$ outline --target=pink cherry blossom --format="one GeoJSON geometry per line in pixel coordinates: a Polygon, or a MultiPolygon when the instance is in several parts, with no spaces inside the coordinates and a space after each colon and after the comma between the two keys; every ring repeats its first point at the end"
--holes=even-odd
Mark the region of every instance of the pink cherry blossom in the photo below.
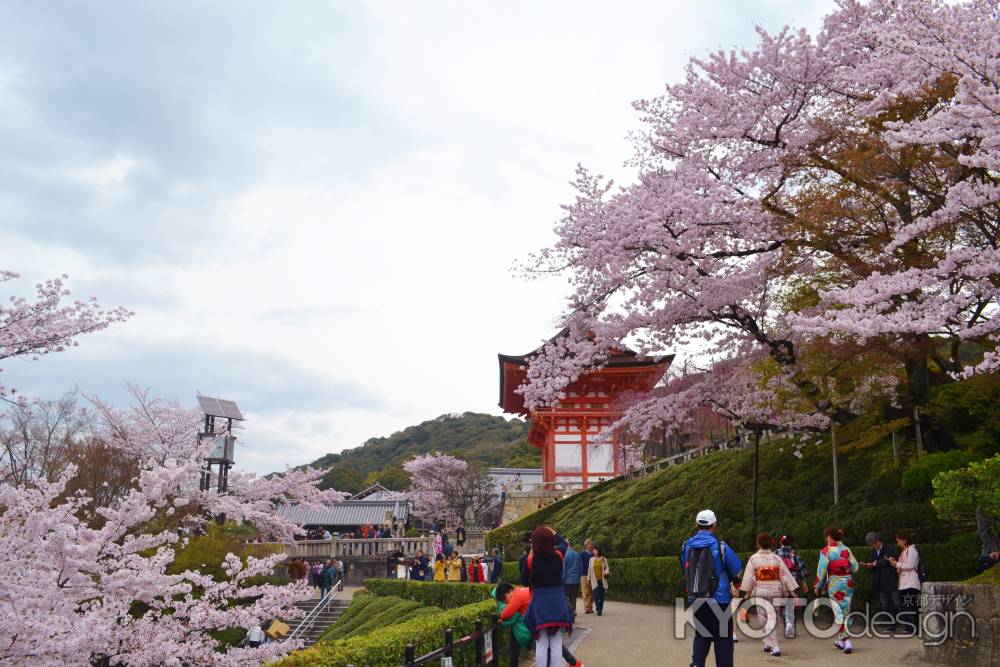
{"type": "MultiPolygon", "coordinates": [[[[691,59],[683,81],[668,84],[663,96],[635,103],[648,128],[636,140],[637,179],[620,187],[580,166],[575,177],[577,195],[555,227],[558,240],[531,260],[529,271],[566,274],[572,288],[565,320],[571,335],[545,346],[531,365],[522,393],[529,408],[559,401],[566,385],[604,361],[609,349],[626,345],[646,354],[676,353],[718,370],[764,355],[781,370],[773,379],[786,388],[749,385],[722,397],[718,392],[738,387],[737,377],[687,387],[634,405],[625,416],[642,431],[684,421],[692,408],[713,401],[739,421],[780,416],[782,423],[804,418],[811,429],[859,404],[865,383],[855,382],[852,396],[832,396],[802,361],[802,348],[817,337],[863,344],[874,342],[895,353],[899,367],[937,340],[952,345],[951,372],[968,374],[1000,368],[1000,355],[992,351],[1000,340],[1000,189],[994,177],[1000,164],[1000,27],[995,2],[923,0],[856,2],[845,0],[830,14],[817,34],[786,28],[774,34],[759,29],[756,47],[691,59]],[[916,150],[928,156],[918,169],[873,184],[840,168],[832,156],[863,127],[884,148],[885,158],[903,165],[916,150]],[[836,185],[859,214],[827,221],[827,230],[797,225],[796,201],[818,183],[836,185]],[[882,120],[884,112],[905,99],[927,96],[927,112],[905,120],[882,120]],[[808,404],[768,417],[767,401],[794,389],[808,404]],[[787,295],[807,284],[819,285],[818,304],[788,306],[787,295]],[[987,349],[983,362],[962,369],[959,350],[967,342],[987,349]]],[[[890,367],[871,387],[893,381],[898,370],[890,367]]]]}

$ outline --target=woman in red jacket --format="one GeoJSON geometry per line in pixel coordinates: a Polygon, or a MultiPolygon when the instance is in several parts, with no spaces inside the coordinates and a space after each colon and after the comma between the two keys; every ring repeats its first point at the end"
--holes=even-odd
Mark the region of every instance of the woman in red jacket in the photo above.
{"type": "Polygon", "coordinates": [[[472,583],[483,583],[484,581],[482,568],[480,559],[474,558],[468,567],[468,581],[472,583]]]}

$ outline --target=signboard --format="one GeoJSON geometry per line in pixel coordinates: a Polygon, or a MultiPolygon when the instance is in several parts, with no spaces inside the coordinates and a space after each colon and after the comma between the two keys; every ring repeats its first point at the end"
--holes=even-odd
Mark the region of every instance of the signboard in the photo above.
{"type": "Polygon", "coordinates": [[[484,646],[485,662],[488,663],[493,660],[494,656],[493,652],[492,639],[492,632],[488,632],[484,634],[484,646]]]}

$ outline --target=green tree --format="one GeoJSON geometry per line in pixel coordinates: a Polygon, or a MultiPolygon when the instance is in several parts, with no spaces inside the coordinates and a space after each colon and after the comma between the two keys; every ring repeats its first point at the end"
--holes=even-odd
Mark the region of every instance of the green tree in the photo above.
{"type": "Polygon", "coordinates": [[[956,470],[939,473],[933,480],[935,495],[933,503],[938,515],[944,518],[961,519],[971,519],[978,510],[991,515],[1000,515],[1000,454],[982,461],[970,463],[967,467],[956,470]]]}

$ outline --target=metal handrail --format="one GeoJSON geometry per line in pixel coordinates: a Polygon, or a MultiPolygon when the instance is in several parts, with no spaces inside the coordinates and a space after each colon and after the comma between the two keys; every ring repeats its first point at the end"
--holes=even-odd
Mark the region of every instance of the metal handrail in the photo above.
{"type": "Polygon", "coordinates": [[[319,614],[328,609],[331,602],[337,597],[338,589],[343,580],[338,580],[333,586],[306,615],[295,629],[288,635],[287,640],[299,639],[304,632],[313,626],[319,614]]]}
{"type": "MultiPolygon", "coordinates": [[[[416,667],[446,657],[451,657],[454,649],[462,646],[471,642],[477,642],[477,665],[486,664],[481,655],[481,640],[488,634],[496,636],[502,625],[495,613],[494,620],[490,627],[483,628],[480,621],[476,621],[476,630],[472,633],[458,639],[454,639],[453,630],[449,628],[445,632],[444,645],[421,656],[416,657],[413,644],[406,644],[403,667],[416,667]]],[[[499,656],[508,649],[508,645],[494,645],[492,664],[499,665],[499,656]]]]}

